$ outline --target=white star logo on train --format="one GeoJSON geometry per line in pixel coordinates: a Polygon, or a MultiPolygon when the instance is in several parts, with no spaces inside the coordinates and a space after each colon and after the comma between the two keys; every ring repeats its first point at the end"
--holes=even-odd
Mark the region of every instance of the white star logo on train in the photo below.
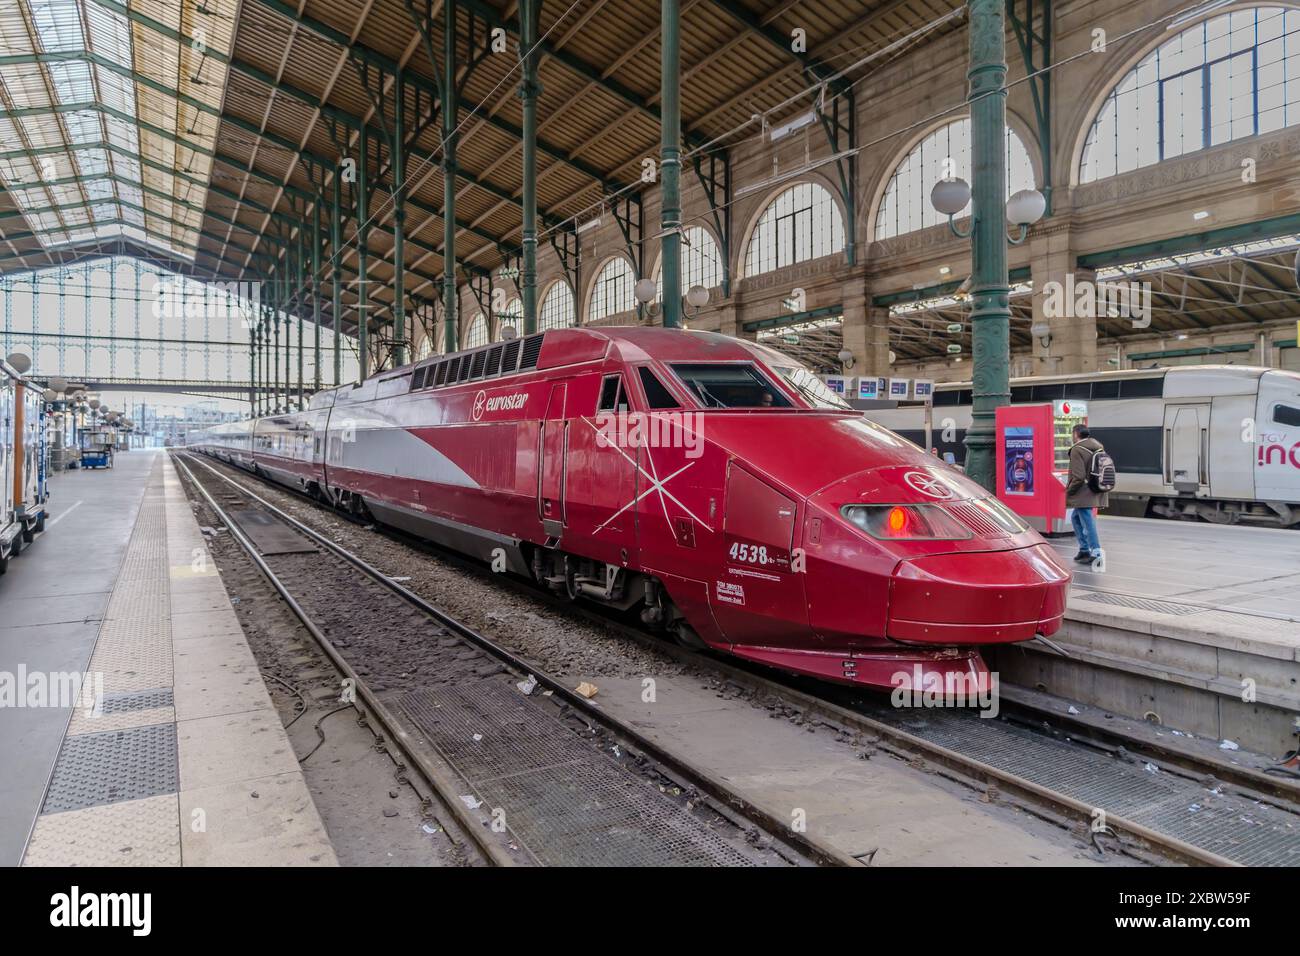
{"type": "Polygon", "coordinates": [[[486,391],[481,389],[476,395],[473,404],[472,413],[472,417],[474,421],[480,420],[484,411],[486,400],[486,391]]]}
{"type": "MultiPolygon", "coordinates": [[[[597,534],[622,514],[632,508],[648,496],[657,493],[660,501],[664,517],[670,534],[677,535],[668,512],[666,499],[670,500],[693,520],[712,533],[713,529],[707,523],[700,519],[664,486],[674,478],[686,471],[696,463],[693,459],[661,480],[658,476],[649,445],[644,446],[646,451],[646,460],[649,464],[651,471],[647,472],[638,462],[631,457],[616,443],[610,442],[605,446],[615,450],[631,464],[650,482],[650,486],[618,510],[594,530],[592,534],[597,534]]],[[[586,423],[600,434],[599,429],[590,419],[582,418],[586,423]]]]}
{"type": "Polygon", "coordinates": [[[946,485],[937,479],[923,472],[911,471],[904,475],[904,482],[918,492],[937,499],[948,499],[952,497],[952,492],[946,485]]]}

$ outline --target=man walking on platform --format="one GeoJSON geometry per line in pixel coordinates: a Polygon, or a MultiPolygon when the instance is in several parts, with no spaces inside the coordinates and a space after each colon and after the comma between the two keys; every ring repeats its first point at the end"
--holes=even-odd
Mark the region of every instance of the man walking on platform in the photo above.
{"type": "Polygon", "coordinates": [[[1072,509],[1071,520],[1079,545],[1079,550],[1074,560],[1080,563],[1092,563],[1102,556],[1094,509],[1107,507],[1108,493],[1114,486],[1114,464],[1101,443],[1091,436],[1087,426],[1080,424],[1073,428],[1074,445],[1070,448],[1066,504],[1072,509]]]}

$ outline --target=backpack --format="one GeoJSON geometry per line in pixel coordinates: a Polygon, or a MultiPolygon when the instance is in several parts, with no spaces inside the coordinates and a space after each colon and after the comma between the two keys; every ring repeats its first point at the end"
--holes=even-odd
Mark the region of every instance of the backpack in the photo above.
{"type": "Polygon", "coordinates": [[[1103,448],[1094,452],[1089,468],[1087,483],[1090,490],[1098,494],[1110,492],[1116,487],[1116,471],[1113,459],[1103,448]]]}

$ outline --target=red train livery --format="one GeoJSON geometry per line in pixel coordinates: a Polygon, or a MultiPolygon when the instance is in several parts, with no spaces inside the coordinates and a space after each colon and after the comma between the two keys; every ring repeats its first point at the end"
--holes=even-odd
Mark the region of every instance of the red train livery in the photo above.
{"type": "Polygon", "coordinates": [[[430,359],[315,395],[306,411],[223,425],[190,436],[191,445],[324,499],[545,583],[555,591],[625,609],[638,608],[645,623],[667,628],[687,645],[711,648],[801,674],[876,687],[914,686],[917,669],[927,683],[984,676],[980,644],[1025,641],[1060,628],[1070,575],[1035,531],[978,485],[846,406],[794,360],[760,345],[713,333],[638,327],[555,330],[430,359]]]}

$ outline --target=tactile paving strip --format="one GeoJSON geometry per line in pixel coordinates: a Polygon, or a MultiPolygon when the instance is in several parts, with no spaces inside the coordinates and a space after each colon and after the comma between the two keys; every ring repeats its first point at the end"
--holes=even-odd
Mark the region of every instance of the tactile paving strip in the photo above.
{"type": "Polygon", "coordinates": [[[175,724],[166,723],[100,733],[67,736],[60,752],[41,813],[53,813],[177,792],[179,780],[175,724]]]}
{"type": "Polygon", "coordinates": [[[173,706],[173,689],[169,687],[114,694],[105,694],[102,703],[102,711],[106,716],[125,712],[173,706]]]}
{"type": "Polygon", "coordinates": [[[556,718],[520,696],[511,684],[488,678],[479,682],[419,690],[402,696],[397,703],[413,723],[430,739],[491,807],[503,810],[506,824],[546,866],[604,865],[617,866],[750,865],[754,861],[648,782],[597,751],[556,718]]]}

